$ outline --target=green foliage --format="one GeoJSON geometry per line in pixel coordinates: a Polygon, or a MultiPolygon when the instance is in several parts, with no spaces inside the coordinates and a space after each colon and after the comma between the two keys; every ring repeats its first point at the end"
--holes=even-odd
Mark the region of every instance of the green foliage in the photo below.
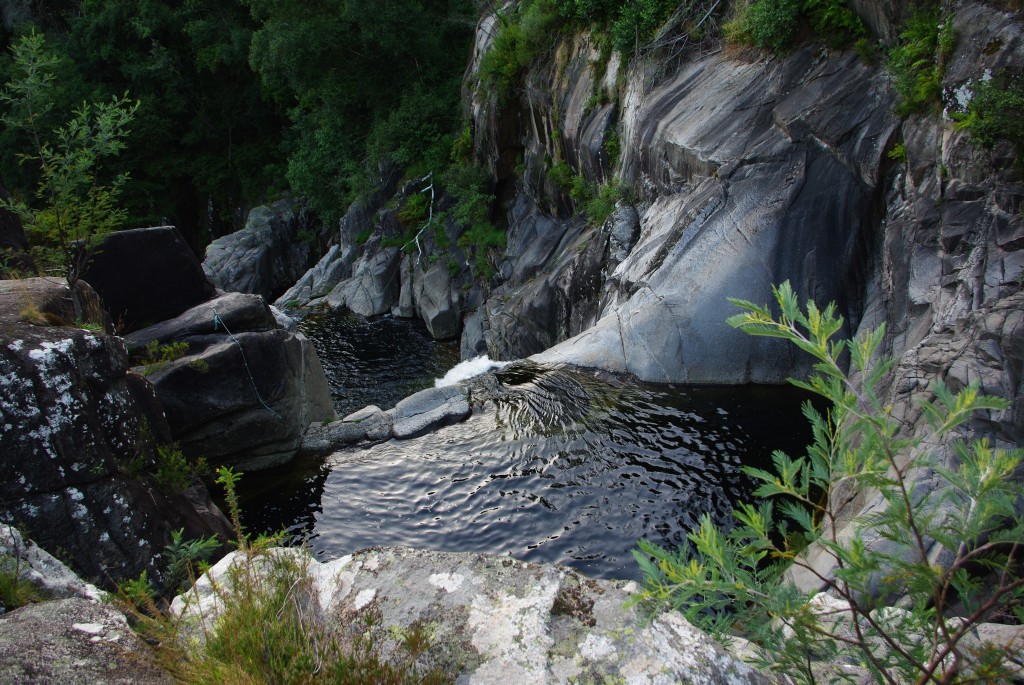
{"type": "Polygon", "coordinates": [[[941,102],[941,81],[944,68],[944,59],[952,50],[955,39],[951,18],[942,19],[938,6],[923,6],[917,8],[905,24],[899,35],[899,43],[890,49],[887,64],[892,80],[893,87],[902,99],[897,111],[903,115],[938,107],[941,102]]]}
{"type": "Polygon", "coordinates": [[[907,162],[907,154],[905,146],[903,143],[898,143],[887,153],[887,157],[892,160],[903,163],[907,162]]]}
{"type": "Polygon", "coordinates": [[[430,198],[426,193],[418,192],[405,199],[397,213],[397,217],[403,225],[419,228],[428,219],[430,207],[430,198]]]}
{"type": "Polygon", "coordinates": [[[810,301],[803,312],[788,282],[774,291],[781,314],[744,301],[732,301],[745,311],[728,322],[750,334],[785,339],[816,359],[814,376],[793,383],[828,400],[832,408],[824,415],[809,404],[803,409],[815,436],[806,456],[795,459],[778,451],[773,457],[775,472],[746,469],[761,484],[754,494],[762,502],[738,506],[734,530],[718,530],[706,515],[681,549],[674,553],[642,541],[636,555],[646,577],[646,597],[684,610],[689,618],[722,639],[742,633],[761,647],[761,665],[802,682],[814,682],[829,665],[858,664],[878,681],[890,683],[968,683],[977,676],[1005,677],[1006,648],[969,646],[968,640],[976,624],[1019,614],[1024,584],[1019,558],[1024,539],[1024,518],[1015,508],[1024,490],[1014,478],[1024,451],[993,450],[982,440],[955,444],[956,464],[949,467],[936,463],[935,449],[977,411],[1006,409],[1006,400],[981,396],[975,384],[955,394],[940,382],[933,387],[934,400],[921,403],[929,434],[906,438],[878,392],[894,361],[877,357],[885,328],[880,328],[853,342],[832,340],[843,324],[833,304],[821,311],[810,301]],[[886,504],[855,521],[852,534],[839,534],[841,494],[851,492],[878,491],[886,504]],[[782,578],[790,564],[813,576],[837,603],[828,607],[782,578]],[[835,568],[830,574],[800,553],[811,542],[835,568]],[[878,595],[890,587],[907,595],[898,608],[879,606],[878,595]],[[945,550],[944,565],[934,564],[933,541],[945,550]],[[926,474],[933,474],[937,485],[918,482],[926,474]]]}
{"type": "Polygon", "coordinates": [[[171,544],[166,547],[163,554],[166,564],[166,571],[165,582],[166,586],[174,591],[179,591],[185,589],[193,583],[198,575],[206,571],[205,565],[222,545],[215,534],[207,538],[197,538],[187,541],[183,540],[184,528],[171,531],[171,544]]]}
{"type": "Polygon", "coordinates": [[[596,29],[607,26],[611,37],[611,45],[623,54],[628,55],[643,47],[653,38],[655,33],[670,17],[680,4],[673,0],[556,0],[555,5],[560,15],[566,19],[577,23],[587,24],[596,29]]]}
{"type": "Polygon", "coordinates": [[[155,606],[156,592],[148,578],[147,572],[143,571],[137,579],[123,581],[118,584],[117,593],[119,598],[134,607],[144,607],[148,615],[155,615],[159,613],[155,606]]]}
{"type": "Polygon", "coordinates": [[[498,95],[499,101],[506,102],[510,100],[523,74],[545,49],[550,49],[558,35],[560,17],[555,8],[548,0],[534,0],[522,3],[510,12],[498,14],[500,28],[491,47],[482,57],[479,69],[481,78],[488,88],[498,95]]]}
{"type": "Polygon", "coordinates": [[[33,584],[22,576],[22,571],[20,559],[7,554],[0,554],[0,606],[9,611],[39,600],[40,596],[33,584]]]}
{"type": "MultiPolygon", "coordinates": [[[[43,119],[54,106],[53,94],[57,57],[47,52],[43,36],[34,32],[25,36],[12,47],[14,75],[0,94],[0,101],[8,110],[0,120],[8,127],[22,131],[31,142],[31,151],[20,155],[20,163],[30,165],[39,173],[32,205],[25,201],[0,201],[0,206],[18,214],[26,226],[26,233],[36,248],[35,255],[45,265],[58,269],[72,290],[103,235],[120,226],[126,214],[116,204],[128,176],[107,174],[103,164],[107,158],[116,157],[124,148],[129,125],[139,105],[117,96],[106,103],[84,103],[74,110],[73,119],[50,132],[42,127],[43,119]]],[[[74,296],[76,318],[81,318],[80,304],[74,296]]]]}
{"type": "Polygon", "coordinates": [[[975,82],[972,87],[972,97],[965,114],[958,117],[957,129],[966,130],[971,134],[972,141],[983,147],[991,148],[1000,140],[1007,140],[1014,144],[1018,157],[1022,156],[1024,149],[1024,128],[1020,125],[1024,116],[1024,78],[1003,74],[991,80],[975,82]]]}
{"type": "Polygon", "coordinates": [[[750,44],[779,53],[784,53],[791,49],[806,24],[816,39],[834,47],[847,45],[866,33],[860,18],[849,8],[846,0],[757,0],[748,6],[741,6],[738,14],[725,28],[727,38],[732,42],[750,44]]]}
{"type": "Polygon", "coordinates": [[[189,348],[189,343],[182,341],[178,341],[162,345],[158,340],[153,340],[146,345],[137,361],[142,367],[141,374],[147,376],[165,369],[171,364],[184,356],[189,348]]]}
{"type": "Polygon", "coordinates": [[[748,7],[746,15],[746,30],[749,34],[752,42],[759,47],[770,49],[776,52],[784,52],[789,48],[797,33],[797,24],[800,14],[800,0],[759,0],[748,7]]]}
{"type": "Polygon", "coordinates": [[[490,209],[494,199],[493,195],[486,192],[490,177],[484,168],[472,165],[463,166],[455,164],[441,176],[441,181],[455,201],[449,215],[459,224],[467,228],[457,241],[459,246],[473,252],[473,262],[475,274],[487,280],[493,275],[493,267],[491,261],[506,245],[506,233],[490,222],[490,209]]]}
{"type": "Polygon", "coordinates": [[[586,214],[590,224],[600,225],[610,216],[619,201],[634,202],[632,187],[616,178],[602,184],[591,184],[580,174],[575,174],[567,163],[560,161],[553,164],[548,172],[548,177],[556,187],[568,194],[577,210],[586,214]]]}
{"type": "Polygon", "coordinates": [[[583,209],[592,225],[602,225],[614,211],[617,203],[621,201],[632,202],[633,198],[632,188],[618,179],[614,179],[599,186],[591,199],[584,205],[583,209]]]}
{"type": "Polygon", "coordinates": [[[458,126],[462,68],[472,32],[471,13],[475,11],[469,0],[445,0],[430,4],[407,0],[385,3],[357,3],[346,0],[330,0],[314,5],[296,0],[242,0],[259,25],[252,37],[249,60],[269,96],[289,113],[292,125],[287,142],[289,150],[287,177],[293,190],[308,198],[311,208],[330,224],[338,219],[352,198],[374,191],[393,164],[408,166],[424,158],[445,156],[449,149],[439,140],[458,126]]]}
{"type": "Polygon", "coordinates": [[[181,492],[188,488],[194,478],[206,472],[208,468],[204,457],[193,462],[188,459],[175,444],[157,445],[156,452],[156,464],[153,477],[160,489],[166,492],[181,492]]]}

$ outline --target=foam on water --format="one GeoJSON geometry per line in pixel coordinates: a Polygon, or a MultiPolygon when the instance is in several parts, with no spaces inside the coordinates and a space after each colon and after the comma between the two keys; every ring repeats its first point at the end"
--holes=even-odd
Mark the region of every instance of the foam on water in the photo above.
{"type": "Polygon", "coordinates": [[[461,362],[447,372],[444,377],[435,379],[435,387],[444,387],[454,385],[459,382],[492,371],[503,368],[512,362],[492,361],[487,355],[482,355],[475,358],[461,362]]]}

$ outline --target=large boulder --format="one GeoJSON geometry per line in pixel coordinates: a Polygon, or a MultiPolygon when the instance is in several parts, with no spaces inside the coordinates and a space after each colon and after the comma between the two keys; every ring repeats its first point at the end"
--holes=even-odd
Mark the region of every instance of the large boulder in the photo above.
{"type": "Polygon", "coordinates": [[[311,424],[336,418],[327,381],[315,349],[305,336],[283,329],[261,296],[229,292],[169,320],[127,336],[128,347],[141,355],[150,344],[187,343],[187,350],[183,357],[148,369],[174,437],[188,456],[203,457],[212,465],[229,464],[248,470],[277,466],[291,460],[299,449],[303,434],[311,424]]]}
{"type": "Polygon", "coordinates": [[[199,261],[174,226],[163,226],[122,231],[110,234],[92,255],[82,276],[101,297],[107,310],[122,331],[131,331],[175,316],[215,295],[215,289],[206,277],[199,261]]]}
{"type": "Polygon", "coordinates": [[[352,277],[336,285],[324,299],[333,308],[344,307],[361,316],[375,316],[389,312],[398,299],[401,287],[401,282],[399,269],[402,255],[400,248],[383,246],[368,247],[367,253],[354,264],[352,277]]]}
{"type": "Polygon", "coordinates": [[[314,242],[306,239],[311,233],[308,228],[309,219],[298,202],[293,200],[280,200],[269,206],[258,207],[252,210],[243,229],[215,240],[207,247],[203,268],[213,283],[222,290],[260,294],[270,302],[290,287],[316,262],[317,252],[314,242]]]}
{"type": "MultiPolygon", "coordinates": [[[[73,318],[68,286],[54,279],[31,279],[24,281],[0,281],[0,457],[0,520],[19,524],[43,548],[67,561],[78,573],[102,586],[146,572],[155,582],[161,579],[160,553],[170,541],[170,531],[183,527],[186,539],[231,531],[229,526],[198,481],[183,491],[161,490],[148,475],[158,468],[156,443],[170,443],[170,433],[150,383],[130,371],[127,352],[122,339],[70,325],[73,318]]],[[[79,282],[79,297],[87,313],[96,301],[95,293],[79,282]]]]}
{"type": "Polygon", "coordinates": [[[134,633],[124,615],[111,606],[76,598],[71,598],[30,605],[0,617],[0,683],[61,683],[67,685],[133,685],[138,683],[165,684],[176,682],[155,664],[154,655],[144,640],[134,633]]]}
{"type": "MultiPolygon", "coordinates": [[[[676,612],[662,612],[650,619],[628,602],[638,589],[636,583],[591,579],[565,567],[521,562],[512,558],[395,548],[372,548],[326,563],[308,558],[305,562],[311,582],[296,587],[303,595],[297,600],[313,620],[343,638],[356,625],[378,646],[384,656],[401,653],[402,638],[417,626],[429,628],[429,645],[419,664],[427,668],[436,668],[453,681],[485,685],[593,682],[688,683],[764,685],[772,681],[725,651],[676,612]]],[[[198,637],[203,623],[210,629],[221,607],[214,584],[223,588],[232,566],[245,563],[245,556],[235,552],[202,576],[191,591],[175,599],[172,608],[198,637]]],[[[279,549],[270,554],[303,555],[303,551],[279,549]]]]}

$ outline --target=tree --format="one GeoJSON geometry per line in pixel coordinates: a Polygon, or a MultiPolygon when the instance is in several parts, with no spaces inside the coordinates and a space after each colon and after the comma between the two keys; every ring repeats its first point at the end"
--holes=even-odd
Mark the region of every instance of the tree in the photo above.
{"type": "Polygon", "coordinates": [[[107,103],[83,103],[66,124],[48,133],[42,127],[43,117],[54,107],[51,95],[57,58],[45,51],[44,37],[33,32],[12,46],[15,76],[0,93],[0,101],[9,109],[0,119],[6,126],[23,131],[31,141],[31,152],[20,155],[20,162],[38,167],[38,179],[33,206],[23,199],[4,200],[0,205],[20,215],[42,264],[58,268],[71,290],[76,318],[81,318],[82,313],[75,286],[92,253],[105,234],[120,227],[126,213],[116,204],[128,174],[111,174],[104,166],[105,159],[119,155],[138,104],[128,101],[127,95],[113,98],[107,103]]]}
{"type": "Polygon", "coordinates": [[[775,290],[781,314],[744,301],[732,301],[746,311],[729,321],[749,334],[786,339],[816,359],[814,376],[794,383],[827,399],[832,406],[826,416],[805,405],[815,438],[805,457],[794,459],[780,452],[773,455],[776,472],[746,469],[761,485],[754,494],[763,499],[759,505],[741,505],[735,513],[738,525],[728,532],[716,528],[706,516],[677,553],[643,542],[637,557],[647,579],[646,597],[684,610],[690,619],[726,641],[739,632],[762,647],[760,665],[795,678],[799,682],[856,681],[844,668],[865,669],[878,683],[927,683],[1006,682],[1014,672],[1009,645],[985,644],[971,636],[980,623],[1024,618],[1024,566],[1024,518],[1016,507],[1024,492],[1015,476],[1024,458],[1024,450],[994,450],[983,440],[954,443],[951,464],[937,458],[938,447],[976,412],[1007,409],[1008,401],[981,395],[976,384],[954,394],[940,382],[933,387],[934,401],[921,402],[929,434],[906,438],[878,392],[894,362],[877,357],[884,326],[853,342],[830,340],[843,324],[832,305],[821,311],[811,301],[802,312],[788,282],[775,290]],[[877,491],[884,503],[855,521],[852,533],[840,531],[841,492],[877,491]],[[785,579],[784,572],[792,565],[811,575],[826,592],[807,594],[785,579]],[[802,551],[812,543],[831,563],[830,571],[810,562],[802,551]],[[903,597],[897,607],[885,606],[884,595],[895,590],[903,597]],[[848,354],[850,374],[839,360],[848,354]]]}

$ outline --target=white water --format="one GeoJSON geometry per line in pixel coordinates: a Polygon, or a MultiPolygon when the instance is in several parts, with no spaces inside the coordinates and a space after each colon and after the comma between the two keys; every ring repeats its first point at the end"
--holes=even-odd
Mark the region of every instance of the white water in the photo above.
{"type": "Polygon", "coordinates": [[[461,362],[447,372],[444,377],[435,379],[435,387],[446,387],[468,379],[506,366],[512,362],[493,361],[486,355],[482,355],[475,358],[461,362]]]}

